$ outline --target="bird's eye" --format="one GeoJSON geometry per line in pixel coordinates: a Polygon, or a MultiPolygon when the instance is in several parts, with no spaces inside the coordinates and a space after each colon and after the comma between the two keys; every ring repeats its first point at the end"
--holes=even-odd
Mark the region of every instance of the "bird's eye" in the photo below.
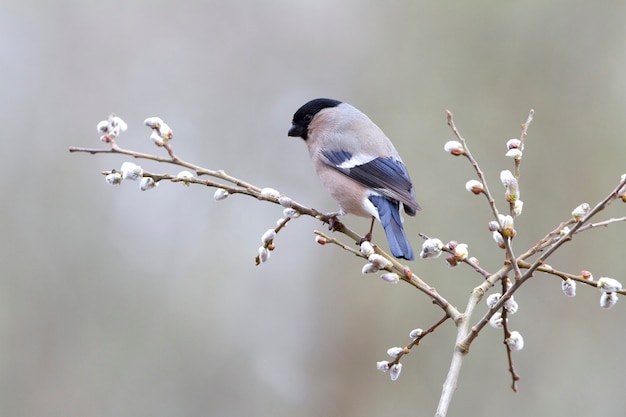
{"type": "Polygon", "coordinates": [[[304,122],[307,123],[308,123],[312,120],[313,116],[310,114],[306,114],[304,117],[304,122]]]}

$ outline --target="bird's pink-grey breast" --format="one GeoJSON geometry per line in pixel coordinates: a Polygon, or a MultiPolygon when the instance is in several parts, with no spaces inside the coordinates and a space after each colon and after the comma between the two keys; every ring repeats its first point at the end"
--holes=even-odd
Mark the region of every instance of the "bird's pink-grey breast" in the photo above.
{"type": "Polygon", "coordinates": [[[288,136],[302,137],[307,145],[317,173],[323,184],[344,212],[365,216],[373,216],[381,222],[385,230],[392,253],[397,257],[408,259],[415,258],[403,228],[399,211],[400,202],[408,215],[413,216],[420,207],[415,200],[415,191],[408,173],[398,153],[384,133],[365,115],[351,105],[334,99],[320,98],[308,102],[295,112],[288,136]]]}

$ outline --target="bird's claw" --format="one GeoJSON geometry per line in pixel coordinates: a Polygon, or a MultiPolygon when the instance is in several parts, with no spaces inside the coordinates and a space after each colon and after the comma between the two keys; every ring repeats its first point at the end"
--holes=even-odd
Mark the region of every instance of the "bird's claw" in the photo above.
{"type": "Polygon", "coordinates": [[[337,212],[327,213],[328,218],[329,230],[332,231],[337,231],[342,223],[338,220],[338,216],[341,214],[337,212]]]}
{"type": "Polygon", "coordinates": [[[368,241],[366,242],[371,242],[372,237],[372,233],[371,231],[366,234],[365,235],[364,237],[360,239],[359,244],[360,246],[363,242],[368,241]]]}
{"type": "Polygon", "coordinates": [[[337,225],[338,222],[339,224],[339,220],[338,220],[336,215],[331,215],[328,220],[329,228],[330,231],[336,231],[337,225]]]}

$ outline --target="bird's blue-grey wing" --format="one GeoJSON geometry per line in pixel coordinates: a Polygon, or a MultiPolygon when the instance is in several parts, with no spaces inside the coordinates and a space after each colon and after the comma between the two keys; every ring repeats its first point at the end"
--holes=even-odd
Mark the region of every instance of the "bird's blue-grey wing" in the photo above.
{"type": "Polygon", "coordinates": [[[389,198],[402,202],[406,213],[410,215],[415,215],[416,211],[421,209],[419,205],[415,200],[415,192],[410,178],[406,168],[402,162],[391,157],[370,157],[362,155],[356,155],[346,151],[336,150],[321,150],[322,161],[355,181],[389,198]]]}

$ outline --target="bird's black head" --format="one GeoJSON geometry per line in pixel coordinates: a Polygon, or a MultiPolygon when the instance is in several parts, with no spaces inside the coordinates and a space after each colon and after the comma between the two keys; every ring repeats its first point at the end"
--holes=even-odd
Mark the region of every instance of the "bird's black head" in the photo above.
{"type": "Polygon", "coordinates": [[[307,139],[308,129],[309,124],[315,115],[323,109],[335,107],[342,103],[341,101],[327,98],[319,98],[309,101],[297,110],[293,117],[292,125],[288,132],[288,136],[299,137],[305,140],[307,139]]]}

